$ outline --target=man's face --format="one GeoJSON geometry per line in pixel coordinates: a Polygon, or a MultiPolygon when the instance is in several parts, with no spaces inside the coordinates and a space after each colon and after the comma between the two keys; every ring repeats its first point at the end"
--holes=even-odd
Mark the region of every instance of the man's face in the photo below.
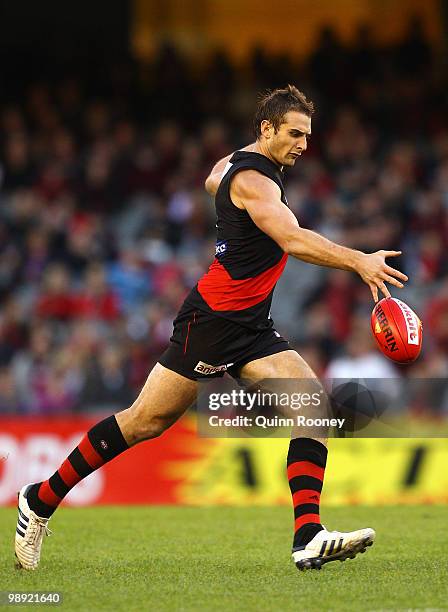
{"type": "Polygon", "coordinates": [[[281,166],[294,166],[297,159],[307,148],[307,138],[311,133],[311,118],[304,114],[296,111],[289,111],[284,115],[283,122],[280,126],[277,132],[275,132],[273,126],[267,121],[262,122],[262,134],[265,138],[269,152],[273,159],[281,166]]]}

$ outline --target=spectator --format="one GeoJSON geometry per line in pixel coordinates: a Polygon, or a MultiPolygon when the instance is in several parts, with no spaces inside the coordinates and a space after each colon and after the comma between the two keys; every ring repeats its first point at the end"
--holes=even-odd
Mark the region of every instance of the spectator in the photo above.
{"type": "Polygon", "coordinates": [[[121,251],[119,259],[109,265],[107,275],[108,283],[115,292],[119,300],[123,310],[129,311],[143,303],[151,294],[151,276],[148,269],[145,270],[141,257],[136,249],[126,248],[121,251]]]}
{"type": "Polygon", "coordinates": [[[134,397],[128,379],[127,369],[122,351],[116,346],[110,345],[102,349],[97,356],[93,357],[86,372],[84,383],[80,391],[78,403],[83,410],[93,410],[106,409],[110,411],[116,411],[132,403],[134,397]]]}
{"type": "Polygon", "coordinates": [[[375,349],[370,332],[366,325],[361,323],[359,327],[353,330],[345,346],[344,354],[335,358],[330,362],[326,371],[326,377],[333,378],[350,379],[354,377],[363,379],[380,379],[397,378],[399,375],[398,370],[375,349]]]}
{"type": "Polygon", "coordinates": [[[42,289],[36,303],[36,312],[37,316],[45,319],[53,319],[61,321],[65,321],[71,318],[74,314],[74,299],[70,290],[70,279],[67,268],[61,264],[53,264],[48,266],[45,272],[42,285],[42,289]]]}
{"type": "Polygon", "coordinates": [[[94,263],[89,265],[84,276],[84,286],[73,299],[73,317],[78,318],[95,319],[101,321],[113,321],[117,319],[119,315],[119,303],[117,297],[107,284],[105,270],[103,265],[99,263],[94,263]]]}

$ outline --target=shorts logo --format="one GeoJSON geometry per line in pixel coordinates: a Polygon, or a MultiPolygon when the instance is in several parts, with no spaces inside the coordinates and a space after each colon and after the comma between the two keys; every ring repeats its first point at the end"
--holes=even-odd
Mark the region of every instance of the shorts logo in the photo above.
{"type": "Polygon", "coordinates": [[[220,241],[216,243],[215,252],[215,256],[218,257],[226,252],[227,248],[227,244],[226,241],[220,241]]]}
{"type": "Polygon", "coordinates": [[[226,371],[228,367],[232,366],[233,363],[214,366],[206,363],[200,360],[195,367],[194,371],[205,375],[209,375],[220,372],[226,371]]]}

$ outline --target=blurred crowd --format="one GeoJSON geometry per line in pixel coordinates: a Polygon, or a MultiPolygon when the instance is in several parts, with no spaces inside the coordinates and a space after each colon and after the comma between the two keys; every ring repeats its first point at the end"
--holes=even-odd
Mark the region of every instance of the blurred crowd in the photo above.
{"type": "Polygon", "coordinates": [[[389,263],[409,274],[408,288],[400,294],[424,320],[424,354],[414,365],[398,369],[375,350],[369,329],[372,300],[369,289],[355,275],[290,261],[272,310],[278,331],[287,336],[320,375],[340,376],[442,378],[448,375],[448,128],[447,82],[442,55],[428,44],[417,19],[399,44],[378,48],[368,27],[361,25],[350,46],[343,46],[331,28],[323,28],[313,53],[305,62],[289,56],[268,56],[261,47],[254,50],[246,64],[236,66],[222,50],[201,63],[190,61],[168,43],[163,45],[151,63],[142,65],[127,59],[104,65],[22,80],[0,94],[0,413],[56,414],[79,410],[122,409],[132,402],[171,335],[172,320],[186,294],[214,258],[214,208],[202,185],[213,164],[221,157],[252,141],[251,120],[257,92],[292,82],[314,99],[318,110],[307,152],[286,175],[288,200],[301,225],[313,229],[338,242],[367,251],[401,249],[404,255],[389,263]]]}

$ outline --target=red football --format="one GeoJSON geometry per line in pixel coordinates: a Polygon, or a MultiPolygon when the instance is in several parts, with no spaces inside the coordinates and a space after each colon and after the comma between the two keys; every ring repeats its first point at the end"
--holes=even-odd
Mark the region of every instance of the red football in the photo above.
{"type": "Polygon", "coordinates": [[[397,298],[383,298],[374,307],[371,317],[371,325],[373,334],[378,346],[384,355],[394,361],[402,364],[414,362],[420,353],[422,344],[422,324],[419,318],[407,304],[397,298]]]}

